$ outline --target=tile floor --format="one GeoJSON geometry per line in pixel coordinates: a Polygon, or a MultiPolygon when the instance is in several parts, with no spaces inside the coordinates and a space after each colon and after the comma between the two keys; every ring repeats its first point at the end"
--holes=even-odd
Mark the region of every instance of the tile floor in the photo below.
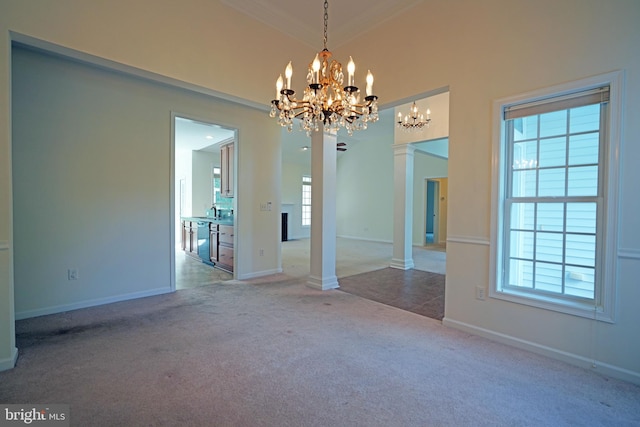
{"type": "Polygon", "coordinates": [[[340,280],[340,290],[368,299],[438,320],[442,320],[444,316],[444,306],[445,276],[441,274],[413,269],[404,271],[392,268],[383,269],[342,278],[340,280]]]}
{"type": "Polygon", "coordinates": [[[176,288],[177,290],[209,285],[233,279],[232,274],[226,272],[203,263],[199,260],[187,255],[181,249],[176,250],[176,288]]]}

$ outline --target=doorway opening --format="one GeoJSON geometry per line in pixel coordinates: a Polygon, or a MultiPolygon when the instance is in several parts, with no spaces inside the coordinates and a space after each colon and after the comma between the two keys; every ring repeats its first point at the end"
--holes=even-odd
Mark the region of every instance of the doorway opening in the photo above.
{"type": "MultiPolygon", "coordinates": [[[[237,130],[204,120],[189,117],[172,115],[173,138],[172,211],[173,264],[172,273],[172,289],[177,290],[213,284],[234,279],[233,267],[219,263],[217,255],[221,244],[226,255],[229,250],[233,251],[233,244],[226,242],[220,243],[218,239],[218,226],[222,223],[235,229],[234,215],[236,199],[233,193],[223,193],[221,183],[221,169],[228,169],[229,176],[233,176],[236,150],[228,147],[234,147],[237,140],[237,130]]],[[[224,184],[225,191],[229,192],[229,184],[224,184]]]]}
{"type": "Polygon", "coordinates": [[[444,250],[446,246],[446,219],[447,197],[447,177],[440,177],[438,178],[429,178],[425,179],[425,207],[424,230],[424,245],[432,249],[440,249],[444,250]]]}

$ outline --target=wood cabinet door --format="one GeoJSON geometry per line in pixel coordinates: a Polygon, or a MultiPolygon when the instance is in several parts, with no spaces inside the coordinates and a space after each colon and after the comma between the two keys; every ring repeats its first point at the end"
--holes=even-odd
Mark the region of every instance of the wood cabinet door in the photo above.
{"type": "Polygon", "coordinates": [[[233,197],[234,195],[234,145],[230,143],[227,147],[227,163],[228,161],[227,170],[227,178],[228,184],[227,193],[227,197],[233,197]]]}
{"type": "Polygon", "coordinates": [[[219,225],[219,230],[218,239],[221,244],[225,244],[232,247],[234,242],[234,235],[233,226],[223,225],[219,225]]]}
{"type": "Polygon", "coordinates": [[[218,226],[215,224],[210,224],[210,260],[213,262],[218,262],[219,258],[218,251],[218,226]]]}
{"type": "Polygon", "coordinates": [[[234,197],[234,191],[233,167],[234,163],[234,145],[231,143],[221,147],[221,169],[220,167],[221,175],[221,194],[225,197],[234,197]]]}
{"type": "Polygon", "coordinates": [[[185,221],[182,221],[181,230],[181,248],[183,251],[186,250],[187,244],[187,238],[188,234],[186,225],[185,221]]]}
{"type": "Polygon", "coordinates": [[[196,223],[192,222],[190,227],[189,230],[189,252],[193,255],[197,257],[198,256],[197,225],[196,223]]]}
{"type": "Polygon", "coordinates": [[[219,248],[219,265],[224,267],[226,270],[233,271],[234,255],[233,248],[228,247],[220,245],[219,248]]]}

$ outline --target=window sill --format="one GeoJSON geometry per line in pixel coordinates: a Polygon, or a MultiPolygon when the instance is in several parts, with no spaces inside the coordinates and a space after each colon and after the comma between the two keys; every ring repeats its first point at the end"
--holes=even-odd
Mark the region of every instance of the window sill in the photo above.
{"type": "Polygon", "coordinates": [[[609,323],[616,323],[610,313],[605,312],[601,307],[596,307],[590,304],[573,301],[567,301],[541,295],[534,295],[527,293],[509,289],[500,291],[492,289],[489,295],[492,298],[552,311],[561,313],[609,323]]]}

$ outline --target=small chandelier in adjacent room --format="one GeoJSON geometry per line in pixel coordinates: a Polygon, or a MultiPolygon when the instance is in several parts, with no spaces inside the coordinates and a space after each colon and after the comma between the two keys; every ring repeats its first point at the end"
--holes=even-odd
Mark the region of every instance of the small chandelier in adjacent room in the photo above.
{"type": "Polygon", "coordinates": [[[355,65],[351,57],[347,67],[347,77],[346,86],[343,82],[345,78],[341,64],[335,60],[330,60],[332,54],[327,48],[328,1],[324,1],[324,49],[318,53],[309,65],[306,78],[307,82],[302,99],[295,98],[295,92],[292,88],[291,79],[293,71],[290,61],[285,70],[285,80],[281,74],[276,83],[276,99],[271,101],[270,117],[278,117],[279,124],[291,132],[294,118],[301,118],[301,130],[305,130],[309,136],[312,131],[318,131],[321,122],[330,130],[336,131],[341,127],[345,128],[350,136],[356,130],[366,129],[368,122],[375,122],[379,119],[378,111],[377,96],[373,95],[373,76],[369,70],[366,79],[366,96],[361,100],[361,91],[355,84],[355,65]]]}
{"type": "Polygon", "coordinates": [[[398,112],[398,118],[397,123],[398,127],[402,128],[407,131],[418,130],[425,128],[428,128],[431,121],[430,114],[431,114],[429,109],[427,109],[425,114],[419,113],[415,101],[414,101],[410,110],[410,113],[404,116],[404,119],[401,112],[398,112]]]}

